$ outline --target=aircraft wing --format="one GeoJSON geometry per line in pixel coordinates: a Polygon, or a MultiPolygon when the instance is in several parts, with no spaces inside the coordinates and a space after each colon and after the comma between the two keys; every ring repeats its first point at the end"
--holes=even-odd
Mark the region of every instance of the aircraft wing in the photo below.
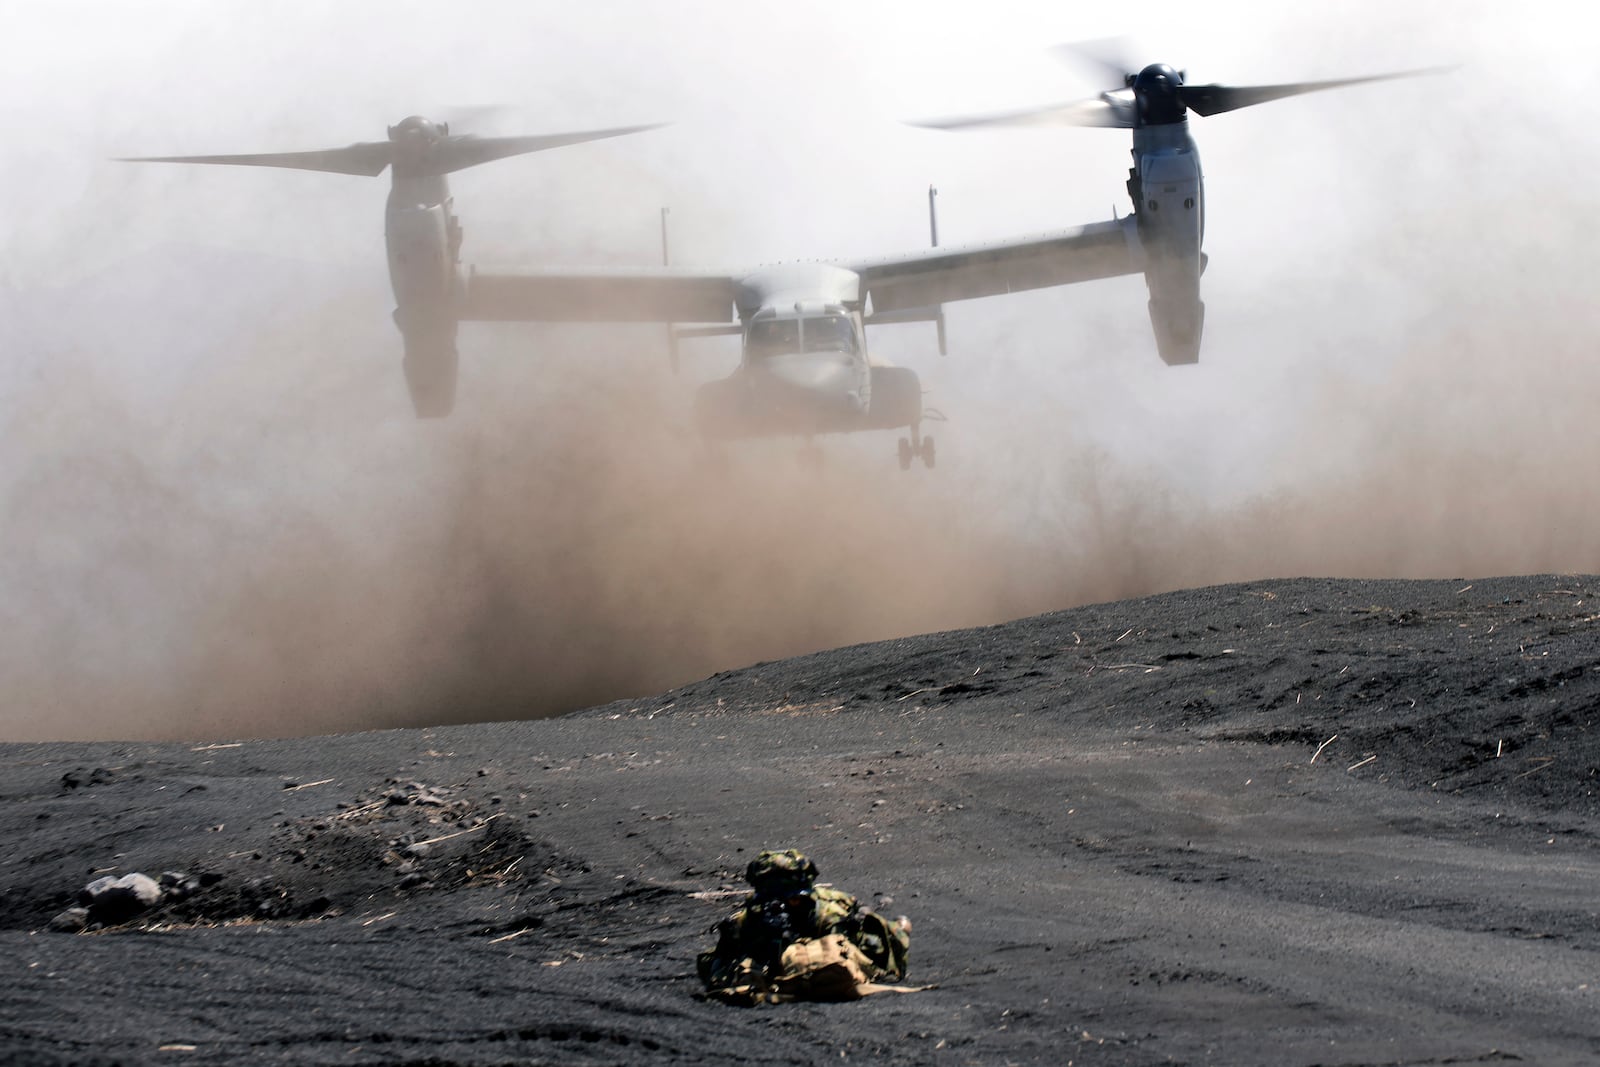
{"type": "Polygon", "coordinates": [[[934,249],[903,257],[867,261],[849,265],[861,276],[863,295],[870,295],[873,314],[933,306],[941,303],[1069,284],[1141,272],[1145,266],[1133,216],[1124,218],[1018,240],[934,249]]]}
{"type": "Polygon", "coordinates": [[[467,276],[459,317],[464,320],[491,321],[628,322],[735,322],[736,279],[730,274],[711,274],[669,267],[582,271],[536,270],[500,271],[473,267],[467,276]]]}

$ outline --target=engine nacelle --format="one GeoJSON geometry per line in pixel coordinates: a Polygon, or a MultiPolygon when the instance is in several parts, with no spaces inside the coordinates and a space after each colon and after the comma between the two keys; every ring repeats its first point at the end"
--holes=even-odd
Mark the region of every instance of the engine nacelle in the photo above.
{"type": "Polygon", "coordinates": [[[429,206],[391,207],[386,220],[386,238],[391,284],[397,306],[410,314],[452,314],[462,289],[458,261],[460,230],[446,203],[429,206]]]}
{"type": "Polygon", "coordinates": [[[1136,168],[1130,177],[1129,192],[1135,199],[1138,234],[1146,256],[1145,278],[1150,298],[1148,308],[1160,358],[1171,366],[1198,362],[1204,322],[1204,305],[1200,298],[1200,280],[1206,260],[1201,250],[1204,231],[1204,190],[1200,161],[1185,122],[1136,129],[1134,153],[1136,168]]]}
{"type": "Polygon", "coordinates": [[[403,367],[415,413],[420,418],[435,418],[449,415],[453,409],[458,377],[458,359],[454,323],[450,322],[449,332],[431,332],[419,329],[403,330],[405,352],[403,367]]]}
{"type": "Polygon", "coordinates": [[[1153,295],[1148,304],[1148,310],[1160,357],[1168,366],[1198,363],[1204,323],[1205,305],[1197,297],[1186,299],[1159,299],[1153,295]]]}
{"type": "Polygon", "coordinates": [[[461,232],[447,202],[430,206],[396,204],[391,200],[386,231],[391,283],[397,305],[393,316],[405,342],[404,370],[417,417],[441,417],[453,410],[458,372],[457,311],[463,287],[458,258],[461,232]]]}

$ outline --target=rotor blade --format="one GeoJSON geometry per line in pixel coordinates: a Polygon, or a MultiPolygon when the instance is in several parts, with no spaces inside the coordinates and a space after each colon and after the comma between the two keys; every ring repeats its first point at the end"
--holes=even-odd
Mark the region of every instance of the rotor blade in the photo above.
{"type": "Polygon", "coordinates": [[[949,130],[988,127],[1024,127],[1062,125],[1113,128],[1132,128],[1134,112],[1132,98],[1123,99],[1121,94],[1108,93],[1101,97],[1077,102],[971,116],[911,121],[910,125],[927,128],[949,130]]]}
{"type": "Polygon", "coordinates": [[[1048,50],[1059,61],[1095,74],[1099,83],[1113,89],[1125,88],[1136,71],[1125,59],[1132,51],[1130,38],[1121,36],[1058,44],[1048,50]]]}
{"type": "Polygon", "coordinates": [[[635,126],[545,135],[481,138],[468,135],[449,137],[437,147],[437,173],[449,173],[484,163],[513,156],[589,141],[614,137],[659,128],[662,124],[649,124],[635,126]]]}
{"type": "Polygon", "coordinates": [[[356,143],[342,148],[315,151],[257,154],[149,157],[123,157],[122,161],[162,162],[274,167],[367,176],[379,175],[392,160],[392,145],[388,142],[356,143]]]}
{"type": "Polygon", "coordinates": [[[1219,85],[1181,85],[1178,91],[1185,106],[1203,116],[1209,116],[1296,95],[1353,85],[1441,73],[1452,68],[1430,68],[1345,79],[1262,86],[1239,87],[1219,85]]]}

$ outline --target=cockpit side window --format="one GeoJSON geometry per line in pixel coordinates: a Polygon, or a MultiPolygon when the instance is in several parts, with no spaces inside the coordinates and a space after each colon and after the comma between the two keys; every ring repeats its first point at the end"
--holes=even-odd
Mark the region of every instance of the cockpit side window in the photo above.
{"type": "Polygon", "coordinates": [[[852,319],[843,315],[828,315],[804,319],[804,347],[806,352],[831,351],[854,354],[856,350],[856,338],[852,319]]]}
{"type": "Polygon", "coordinates": [[[749,359],[758,360],[777,354],[794,353],[800,351],[799,319],[759,319],[751,322],[747,334],[745,346],[749,359]]]}

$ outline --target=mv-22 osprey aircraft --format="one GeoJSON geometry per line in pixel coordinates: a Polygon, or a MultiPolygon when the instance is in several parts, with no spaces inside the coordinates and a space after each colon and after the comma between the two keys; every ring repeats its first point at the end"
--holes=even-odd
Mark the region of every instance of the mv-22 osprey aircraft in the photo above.
{"type": "Polygon", "coordinates": [[[697,423],[706,437],[801,436],[875,429],[907,429],[898,449],[901,467],[935,464],[934,441],[920,432],[924,414],[920,380],[914,371],[869,360],[865,327],[887,323],[934,322],[944,351],[943,302],[1071,283],[1138,271],[1144,259],[1131,220],[1113,221],[1012,241],[950,249],[934,248],[900,257],[845,263],[812,262],[708,272],[666,266],[619,270],[524,270],[500,272],[464,267],[459,256],[462,233],[444,175],[482,162],[652,128],[639,126],[532,137],[481,138],[450,134],[446,124],[414,115],[389,128],[388,140],[319,151],[234,155],[138,157],[129,161],[270,166],[373,176],[392,169],[385,228],[396,322],[405,341],[405,374],[418,417],[446,416],[453,408],[458,367],[457,328],[461,321],[665,322],[702,324],[673,328],[673,352],[679,338],[738,334],[742,339],[742,363],[730,377],[702,385],[696,404],[697,423]]]}
{"type": "Polygon", "coordinates": [[[443,416],[453,408],[457,373],[456,329],[460,321],[666,322],[676,324],[672,338],[741,335],[742,363],[730,377],[700,387],[696,420],[707,437],[779,436],[906,428],[899,449],[900,466],[935,465],[933,442],[919,429],[924,416],[919,378],[913,370],[876,364],[868,358],[865,327],[884,323],[934,322],[944,351],[943,303],[1137,273],[1144,274],[1159,355],[1170,365],[1197,362],[1204,316],[1198,283],[1205,266],[1203,185],[1186,112],[1210,115],[1297,94],[1425,72],[1257,87],[1189,86],[1174,68],[1155,63],[1134,74],[1121,71],[1124,85],[1087,102],[924,124],[939,128],[1055,123],[1131,128],[1135,163],[1127,185],[1136,209],[1127,217],[1021,239],[946,249],[935,247],[903,256],[852,262],[815,262],[710,272],[665,266],[598,270],[549,269],[498,271],[464,268],[460,260],[461,230],[444,177],[450,172],[509,156],[655,128],[638,126],[543,136],[486,138],[449,134],[447,126],[415,115],[390,128],[388,140],[323,151],[246,155],[142,157],[139,161],[275,166],[375,176],[393,168],[385,226],[396,322],[405,340],[405,372],[416,412],[420,417],[443,416]]]}

